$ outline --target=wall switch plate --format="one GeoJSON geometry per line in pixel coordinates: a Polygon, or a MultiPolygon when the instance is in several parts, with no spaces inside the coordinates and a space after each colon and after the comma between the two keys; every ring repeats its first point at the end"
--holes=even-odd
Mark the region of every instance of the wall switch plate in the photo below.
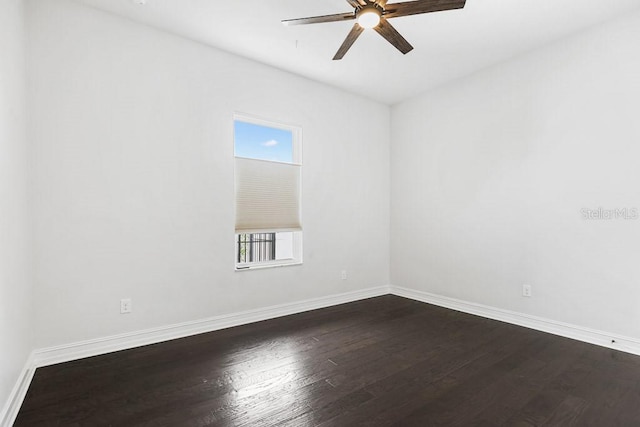
{"type": "Polygon", "coordinates": [[[523,285],[522,294],[525,297],[531,297],[532,295],[532,290],[531,285],[523,285]]]}
{"type": "Polygon", "coordinates": [[[341,271],[341,280],[347,280],[348,275],[346,270],[342,270],[344,271],[341,271]]]}
{"type": "Polygon", "coordinates": [[[125,299],[121,299],[120,313],[123,314],[127,314],[132,312],[132,301],[129,297],[125,299]]]}

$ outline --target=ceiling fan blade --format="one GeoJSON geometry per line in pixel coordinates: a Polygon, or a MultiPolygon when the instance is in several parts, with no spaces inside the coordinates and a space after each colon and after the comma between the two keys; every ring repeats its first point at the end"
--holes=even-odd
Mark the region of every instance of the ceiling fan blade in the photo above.
{"type": "Polygon", "coordinates": [[[367,4],[365,0],[346,0],[352,7],[357,8],[361,6],[365,6],[367,4]]]}
{"type": "Polygon", "coordinates": [[[355,15],[352,11],[347,13],[337,14],[295,19],[285,20],[280,21],[285,25],[296,25],[309,24],[320,23],[333,22],[346,21],[355,19],[355,15]]]}
{"type": "Polygon", "coordinates": [[[374,30],[384,37],[388,41],[400,51],[404,54],[409,52],[414,49],[401,34],[384,18],[382,18],[379,25],[373,28],[374,30]]]}
{"type": "Polygon", "coordinates": [[[414,0],[416,1],[411,1],[389,4],[385,8],[384,17],[388,19],[403,16],[426,13],[459,9],[464,8],[466,0],[414,0]]]}
{"type": "Polygon", "coordinates": [[[335,55],[333,60],[341,60],[356,40],[364,30],[357,22],[354,25],[341,46],[335,55]]]}

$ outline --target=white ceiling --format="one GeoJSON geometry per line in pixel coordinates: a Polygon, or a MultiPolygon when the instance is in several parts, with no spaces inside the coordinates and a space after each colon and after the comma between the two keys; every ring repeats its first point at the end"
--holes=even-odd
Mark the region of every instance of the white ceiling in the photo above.
{"type": "Polygon", "coordinates": [[[640,7],[638,0],[467,0],[465,9],[397,18],[390,21],[416,49],[404,56],[375,32],[368,30],[357,41],[342,61],[332,61],[333,56],[352,26],[353,21],[285,27],[279,20],[352,11],[346,0],[147,0],[145,6],[138,5],[135,0],[77,0],[83,3],[246,57],[389,104],[394,104],[426,90],[559,39],[588,27],[627,13],[640,7]]]}

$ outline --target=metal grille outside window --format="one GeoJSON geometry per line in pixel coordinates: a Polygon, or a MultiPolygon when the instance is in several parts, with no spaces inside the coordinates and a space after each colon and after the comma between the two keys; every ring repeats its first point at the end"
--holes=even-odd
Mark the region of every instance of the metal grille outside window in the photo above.
{"type": "Polygon", "coordinates": [[[247,263],[271,261],[276,259],[276,233],[252,233],[250,234],[238,234],[237,248],[237,263],[247,263]]]}

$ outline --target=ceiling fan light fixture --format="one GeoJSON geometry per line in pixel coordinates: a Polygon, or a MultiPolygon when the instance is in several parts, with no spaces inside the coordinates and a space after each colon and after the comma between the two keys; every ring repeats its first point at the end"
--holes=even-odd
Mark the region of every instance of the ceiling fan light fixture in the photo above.
{"type": "Polygon", "coordinates": [[[368,7],[361,10],[357,15],[357,21],[360,26],[366,29],[370,29],[376,27],[380,23],[381,17],[381,13],[379,9],[375,7],[368,7]]]}

